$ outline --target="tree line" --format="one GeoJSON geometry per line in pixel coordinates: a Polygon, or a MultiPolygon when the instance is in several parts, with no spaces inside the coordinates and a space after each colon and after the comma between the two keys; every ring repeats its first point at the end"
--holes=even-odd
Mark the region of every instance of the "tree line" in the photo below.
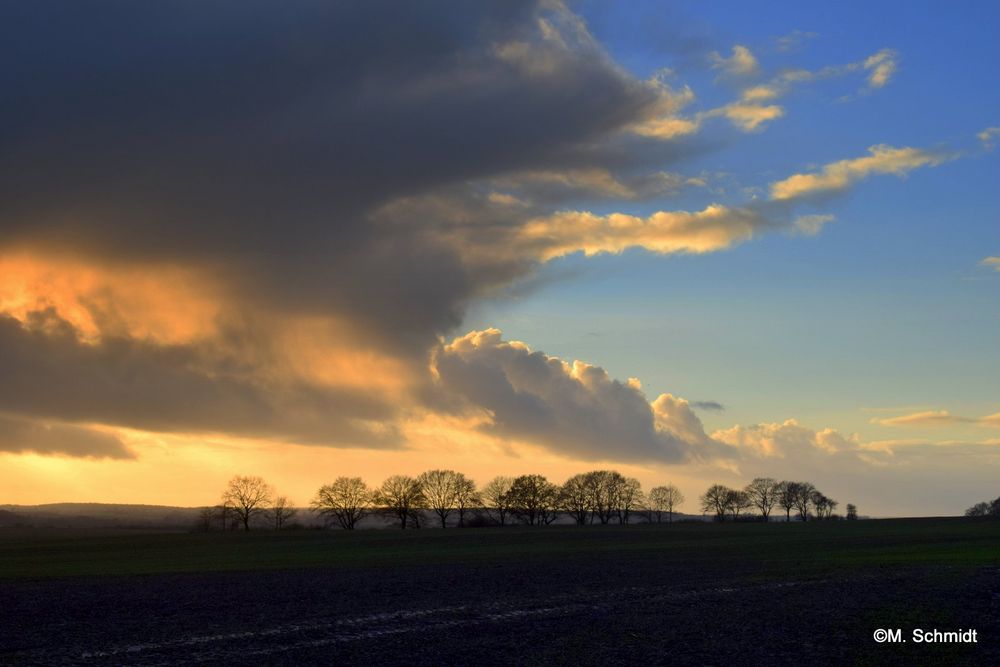
{"type": "Polygon", "coordinates": [[[985,517],[1000,518],[1000,496],[992,501],[984,502],[980,502],[968,508],[965,512],[965,516],[970,517],[985,517]]]}
{"type": "MultiPolygon", "coordinates": [[[[492,525],[503,526],[514,523],[538,526],[549,525],[561,517],[571,518],[575,524],[629,524],[639,517],[648,522],[671,522],[686,498],[674,484],[661,485],[644,492],[639,481],[612,470],[595,470],[574,475],[559,486],[542,475],[497,476],[481,487],[461,472],[438,468],[415,476],[393,475],[373,489],[360,477],[340,477],[319,488],[309,505],[329,523],[351,531],[366,517],[373,514],[391,518],[401,529],[421,526],[428,518],[441,526],[492,525]]],[[[767,521],[776,507],[784,510],[786,520],[790,520],[793,509],[800,520],[833,518],[838,503],[822,494],[810,483],[757,478],[741,490],[717,484],[710,487],[701,498],[701,509],[719,521],[751,519],[767,521]]],[[[264,524],[277,529],[286,528],[297,513],[288,498],[280,495],[260,477],[234,476],[223,491],[221,505],[203,509],[198,523],[205,531],[220,523],[223,528],[250,530],[251,526],[264,524]]],[[[857,519],[856,507],[847,504],[847,519],[857,519]]]]}
{"type": "Polygon", "coordinates": [[[662,521],[665,515],[670,522],[676,509],[684,500],[683,494],[673,485],[657,486],[646,496],[637,479],[625,477],[617,471],[599,470],[575,475],[561,485],[554,484],[543,475],[497,476],[480,488],[464,474],[451,470],[429,470],[417,476],[397,475],[387,478],[378,488],[370,488],[360,477],[341,477],[321,487],[310,504],[312,508],[343,529],[354,529],[363,517],[371,513],[378,513],[392,517],[401,528],[418,527],[427,512],[445,529],[453,517],[460,527],[466,525],[471,515],[477,522],[504,526],[514,522],[530,525],[549,525],[561,516],[570,516],[576,524],[609,523],[629,524],[639,512],[662,521]]]}
{"type": "MultiPolygon", "coordinates": [[[[747,518],[756,518],[767,522],[775,509],[784,510],[786,521],[791,521],[793,510],[802,522],[811,518],[826,519],[840,518],[834,512],[839,503],[823,494],[810,482],[778,481],[772,478],[756,478],[741,490],[718,484],[711,486],[701,497],[702,511],[713,514],[717,521],[736,520],[747,518]]],[[[846,507],[846,519],[857,520],[857,508],[849,503],[846,507]]]]}

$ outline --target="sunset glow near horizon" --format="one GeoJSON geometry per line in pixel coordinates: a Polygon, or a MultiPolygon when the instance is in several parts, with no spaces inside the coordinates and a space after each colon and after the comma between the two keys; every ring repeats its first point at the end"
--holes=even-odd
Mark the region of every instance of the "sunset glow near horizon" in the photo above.
{"type": "Polygon", "coordinates": [[[948,11],[894,3],[726,5],[541,1],[484,3],[89,3],[25,3],[0,21],[4,97],[0,146],[0,503],[101,502],[197,506],[215,503],[233,474],[260,475],[300,506],[337,476],[360,476],[373,485],[390,475],[451,467],[483,484],[497,474],[540,473],[558,484],[576,472],[613,467],[650,487],[673,482],[688,496],[683,512],[700,513],[696,499],[709,484],[741,485],[758,476],[810,481],[830,497],[872,516],[949,515],[996,494],[1000,468],[1000,118],[998,7],[985,3],[948,11]]]}

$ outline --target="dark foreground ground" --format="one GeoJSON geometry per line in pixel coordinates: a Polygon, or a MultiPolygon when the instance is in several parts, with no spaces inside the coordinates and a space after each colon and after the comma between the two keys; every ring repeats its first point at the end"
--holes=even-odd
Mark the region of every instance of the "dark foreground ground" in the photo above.
{"type": "Polygon", "coordinates": [[[0,533],[0,663],[88,665],[262,664],[718,664],[1000,664],[1000,522],[930,519],[775,525],[693,525],[524,529],[502,529],[231,534],[81,535],[13,531],[0,533]],[[917,644],[911,637],[913,629],[978,630],[976,644],[917,644]],[[878,628],[900,629],[907,643],[877,644],[872,633],[878,628]]]}

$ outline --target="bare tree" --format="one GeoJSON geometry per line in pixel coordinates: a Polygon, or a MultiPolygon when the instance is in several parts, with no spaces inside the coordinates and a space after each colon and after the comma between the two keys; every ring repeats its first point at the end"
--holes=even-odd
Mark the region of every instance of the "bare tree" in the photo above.
{"type": "Polygon", "coordinates": [[[857,508],[854,504],[847,504],[846,509],[846,520],[858,520],[857,508]]]}
{"type": "Polygon", "coordinates": [[[838,502],[825,496],[824,494],[813,488],[810,494],[810,500],[816,512],[817,517],[823,519],[828,519],[832,517],[834,511],[838,504],[838,502]]]}
{"type": "Polygon", "coordinates": [[[796,500],[798,492],[798,487],[797,483],[789,481],[780,481],[775,489],[777,505],[786,511],[786,522],[790,522],[790,513],[796,506],[796,500]]]}
{"type": "Polygon", "coordinates": [[[602,525],[609,523],[612,517],[616,515],[619,505],[621,491],[626,479],[617,471],[600,470],[588,472],[584,474],[588,490],[591,494],[592,522],[595,515],[602,525]]]}
{"type": "Polygon", "coordinates": [[[734,521],[738,519],[745,509],[753,508],[753,502],[748,493],[742,490],[733,489],[729,489],[726,494],[725,500],[727,508],[731,513],[734,521]]]}
{"type": "Polygon", "coordinates": [[[419,527],[419,511],[427,507],[426,499],[421,483],[416,479],[408,476],[396,475],[385,480],[376,494],[375,502],[399,520],[401,529],[407,529],[408,522],[415,527],[419,527]]]}
{"type": "Polygon", "coordinates": [[[559,517],[561,510],[559,502],[559,486],[546,480],[541,498],[538,515],[539,525],[548,525],[552,523],[559,517]]]}
{"type": "Polygon", "coordinates": [[[663,512],[668,513],[668,521],[672,523],[672,516],[676,508],[684,502],[685,498],[679,489],[671,484],[663,486],[655,487],[649,492],[649,503],[650,507],[657,516],[657,523],[661,522],[663,512]]]}
{"type": "Polygon", "coordinates": [[[810,513],[810,509],[813,499],[813,495],[816,490],[812,484],[807,482],[796,482],[795,485],[795,506],[802,521],[808,521],[810,513]]]}
{"type": "Polygon", "coordinates": [[[555,511],[558,494],[558,487],[551,483],[543,475],[523,475],[516,478],[511,487],[512,510],[523,522],[532,525],[540,525],[550,523],[555,517],[555,511]]]}
{"type": "Polygon", "coordinates": [[[422,486],[428,506],[438,515],[442,528],[447,527],[448,517],[454,512],[459,513],[459,525],[464,525],[464,518],[467,510],[480,501],[475,488],[475,484],[462,473],[451,470],[432,470],[421,474],[418,479],[422,486]]]}
{"type": "Polygon", "coordinates": [[[421,474],[417,479],[421,486],[428,506],[438,515],[442,528],[446,528],[448,516],[455,510],[458,502],[459,483],[458,478],[459,473],[451,470],[431,470],[421,474]]]}
{"type": "Polygon", "coordinates": [[[716,520],[724,522],[729,500],[729,493],[733,490],[723,485],[715,484],[710,487],[701,498],[701,504],[703,512],[715,512],[716,520]]]}
{"type": "Polygon", "coordinates": [[[465,526],[465,516],[469,510],[478,507],[482,504],[482,499],[473,481],[461,473],[457,473],[456,486],[457,484],[456,507],[458,514],[460,527],[465,526]]]}
{"type": "Polygon", "coordinates": [[[507,517],[510,513],[513,499],[510,493],[514,482],[514,477],[498,476],[486,484],[481,493],[483,501],[488,510],[494,514],[498,523],[502,526],[506,524],[507,517]]]}
{"type": "Polygon", "coordinates": [[[372,492],[360,477],[339,477],[333,483],[321,486],[311,503],[312,507],[328,519],[332,517],[344,530],[353,530],[369,509],[372,501],[372,492]]]}
{"type": "Polygon", "coordinates": [[[297,511],[286,496],[278,496],[273,502],[270,509],[270,513],[274,521],[274,526],[275,530],[281,530],[285,525],[289,521],[296,516],[297,511]]]}
{"type": "Polygon", "coordinates": [[[626,478],[619,491],[618,498],[618,510],[619,523],[625,525],[629,524],[631,513],[644,505],[645,501],[645,496],[641,488],[640,482],[634,478],[626,478]]]}
{"type": "Polygon", "coordinates": [[[229,482],[222,496],[223,504],[236,514],[241,522],[245,531],[249,531],[251,520],[265,511],[273,496],[273,492],[270,486],[259,476],[235,476],[229,482]]]}
{"type": "Polygon", "coordinates": [[[779,485],[777,481],[771,478],[756,478],[746,487],[745,491],[750,498],[753,504],[761,513],[764,522],[769,521],[769,516],[774,506],[778,501],[779,485]]]}
{"type": "Polygon", "coordinates": [[[828,519],[832,518],[836,509],[839,504],[839,502],[831,498],[827,498],[826,511],[824,517],[828,519]]]}
{"type": "Polygon", "coordinates": [[[585,525],[592,511],[591,494],[585,474],[577,474],[567,480],[560,489],[559,502],[562,509],[573,517],[574,521],[579,525],[585,525]]]}

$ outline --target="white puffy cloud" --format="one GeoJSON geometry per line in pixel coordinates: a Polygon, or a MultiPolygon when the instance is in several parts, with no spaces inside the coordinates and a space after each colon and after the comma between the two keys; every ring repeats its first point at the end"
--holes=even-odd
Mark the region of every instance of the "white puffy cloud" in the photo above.
{"type": "Polygon", "coordinates": [[[440,347],[432,363],[441,389],[458,397],[471,408],[487,415],[486,431],[497,436],[537,445],[568,457],[589,460],[672,462],[709,459],[731,454],[731,449],[710,439],[686,400],[664,393],[650,403],[636,380],[622,382],[611,378],[605,369],[578,361],[570,363],[531,349],[522,342],[504,340],[498,329],[469,332],[440,347]]]}
{"type": "Polygon", "coordinates": [[[928,515],[957,514],[976,501],[995,496],[995,470],[1000,461],[1000,440],[933,442],[923,439],[864,441],[856,434],[849,435],[832,428],[814,429],[791,419],[778,423],[764,423],[718,430],[711,434],[714,439],[737,448],[740,452],[733,465],[726,467],[716,465],[716,473],[706,477],[705,483],[719,480],[736,487],[757,476],[812,482],[827,495],[840,501],[840,511],[848,503],[857,504],[861,513],[879,516],[911,516],[915,513],[928,515]]]}
{"type": "Polygon", "coordinates": [[[746,46],[740,45],[734,45],[732,49],[732,55],[727,58],[722,56],[717,52],[711,52],[710,57],[712,68],[721,70],[726,75],[734,77],[748,77],[758,75],[760,67],[758,60],[746,46]]]}
{"type": "Polygon", "coordinates": [[[997,271],[1000,271],[1000,257],[996,256],[990,256],[981,260],[980,264],[987,267],[992,268],[997,271]]]}
{"type": "Polygon", "coordinates": [[[794,419],[789,419],[781,423],[764,423],[747,426],[737,425],[727,429],[718,430],[712,433],[712,438],[738,448],[742,454],[762,458],[810,457],[818,453],[832,454],[856,451],[860,445],[857,436],[846,436],[834,429],[827,428],[817,431],[801,425],[794,419]]]}

